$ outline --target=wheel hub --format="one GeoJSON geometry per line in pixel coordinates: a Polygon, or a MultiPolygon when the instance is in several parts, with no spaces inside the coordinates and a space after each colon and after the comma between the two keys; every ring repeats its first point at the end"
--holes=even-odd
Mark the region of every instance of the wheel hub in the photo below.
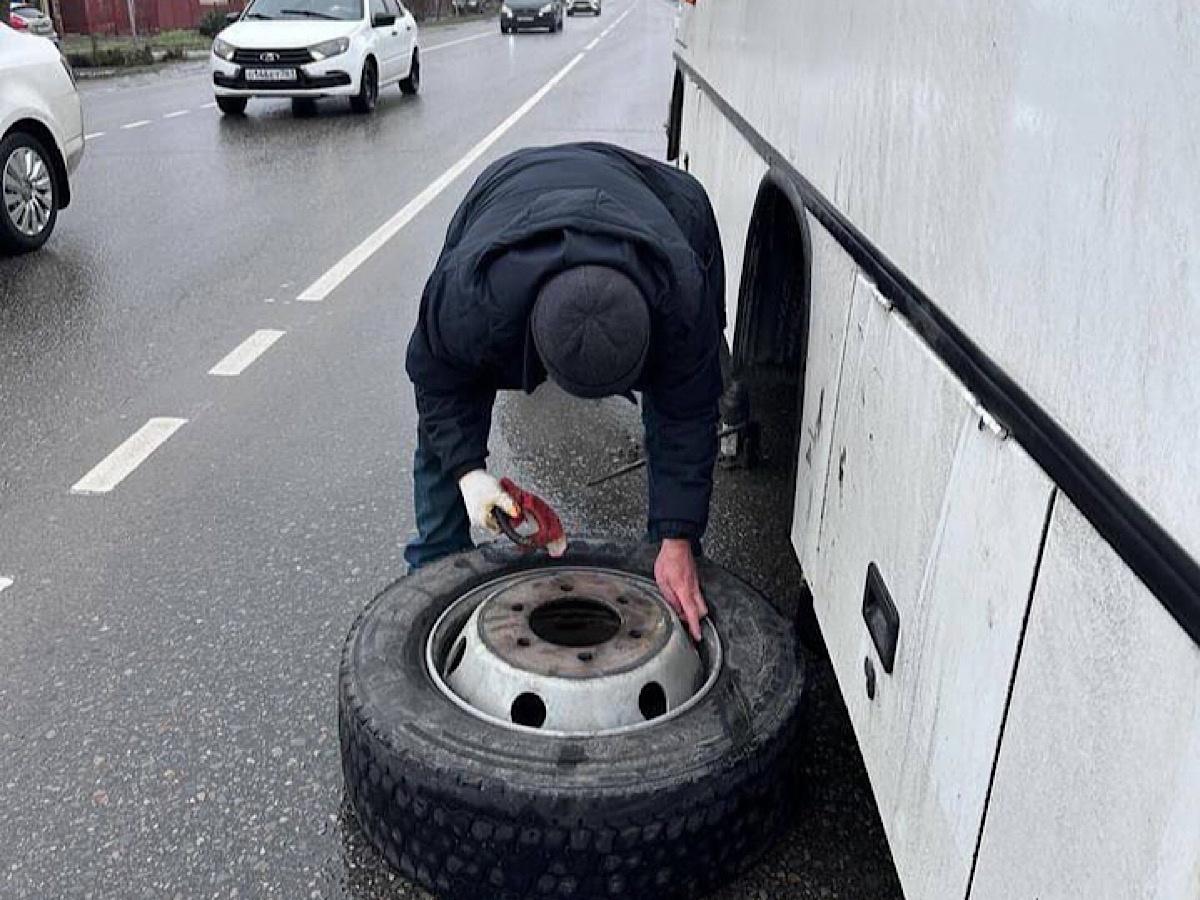
{"type": "Polygon", "coordinates": [[[0,174],[0,194],[6,214],[18,231],[29,237],[36,237],[46,228],[53,208],[53,189],[49,170],[39,154],[29,147],[19,147],[9,155],[0,174]]]}
{"type": "Polygon", "coordinates": [[[593,735],[649,726],[679,713],[710,689],[720,665],[719,637],[709,622],[701,645],[696,648],[650,579],[614,570],[579,567],[556,567],[509,575],[472,590],[450,607],[430,633],[426,660],[435,683],[461,707],[501,725],[556,734],[593,735]]]}

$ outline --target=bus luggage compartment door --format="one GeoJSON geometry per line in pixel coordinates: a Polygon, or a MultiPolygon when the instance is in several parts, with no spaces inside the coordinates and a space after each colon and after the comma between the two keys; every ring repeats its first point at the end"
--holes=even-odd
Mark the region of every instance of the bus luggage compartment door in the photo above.
{"type": "Polygon", "coordinates": [[[987,416],[902,317],[861,275],[855,283],[814,560],[806,569],[823,635],[859,742],[906,896],[928,900],[960,900],[965,895],[1010,681],[1053,488],[1047,476],[987,416]]]}

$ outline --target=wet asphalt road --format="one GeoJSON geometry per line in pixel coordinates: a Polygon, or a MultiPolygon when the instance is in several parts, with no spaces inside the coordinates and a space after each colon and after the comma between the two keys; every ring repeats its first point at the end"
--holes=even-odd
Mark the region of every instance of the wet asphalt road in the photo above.
{"type": "MultiPolygon", "coordinates": [[[[491,22],[426,30],[422,95],[412,100],[391,89],[372,118],[353,117],[341,102],[326,101],[314,118],[294,119],[286,102],[254,102],[245,120],[223,119],[213,109],[204,66],[83,86],[89,145],[72,205],[45,251],[0,266],[0,897],[247,897],[392,898],[425,896],[387,872],[343,809],[335,715],[335,678],[341,643],[356,612],[402,570],[401,545],[412,523],[409,476],[415,414],[401,359],[420,291],[453,208],[485,162],[518,146],[588,138],[608,140],[659,156],[670,77],[672,6],[659,0],[610,0],[601,19],[571,18],[564,34],[503,37],[491,22]],[[493,130],[581,52],[584,56],[550,92],[409,224],[320,303],[297,302],[297,295],[493,130]],[[113,491],[91,496],[70,492],[75,482],[151,417],[177,417],[187,422],[113,491]],[[285,334],[240,375],[223,379],[205,373],[258,328],[285,334]]],[[[808,777],[796,829],[722,898],[899,897],[864,773],[827,666],[817,665],[810,699],[808,777]]],[[[580,482],[636,451],[639,423],[624,400],[582,405],[545,388],[531,397],[505,397],[497,409],[493,467],[539,488],[560,505],[570,530],[637,536],[643,506],[640,474],[589,492],[580,482]]],[[[789,438],[768,428],[768,464],[754,473],[720,473],[708,551],[793,611],[800,582],[786,547],[789,438]]]]}

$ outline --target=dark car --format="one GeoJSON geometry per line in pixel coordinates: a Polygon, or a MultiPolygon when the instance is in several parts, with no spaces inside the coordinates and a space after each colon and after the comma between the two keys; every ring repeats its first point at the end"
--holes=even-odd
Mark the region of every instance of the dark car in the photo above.
{"type": "Polygon", "coordinates": [[[500,17],[501,31],[506,34],[529,28],[546,28],[552,33],[563,31],[566,3],[562,0],[508,0],[501,6],[500,17]]]}
{"type": "Polygon", "coordinates": [[[582,12],[586,12],[596,16],[601,15],[602,9],[601,0],[567,0],[567,12],[568,16],[573,16],[578,13],[582,12]]]}

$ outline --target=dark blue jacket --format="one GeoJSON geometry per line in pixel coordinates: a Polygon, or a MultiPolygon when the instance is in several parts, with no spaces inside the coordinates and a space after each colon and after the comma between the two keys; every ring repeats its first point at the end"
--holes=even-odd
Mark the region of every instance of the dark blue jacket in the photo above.
{"type": "Polygon", "coordinates": [[[641,391],[649,468],[649,521],[656,537],[700,537],[706,525],[717,446],[718,401],[722,389],[719,350],[724,324],[724,263],[717,226],[705,191],[693,177],[676,169],[611,145],[592,143],[520,150],[490,165],[476,181],[451,222],[442,252],[423,293],[418,323],[408,345],[407,373],[415,385],[421,441],[455,477],[484,465],[496,389],[534,389],[547,377],[533,347],[527,321],[542,282],[558,271],[586,263],[619,268],[639,285],[651,309],[651,343],[646,367],[634,390],[641,391]]]}

